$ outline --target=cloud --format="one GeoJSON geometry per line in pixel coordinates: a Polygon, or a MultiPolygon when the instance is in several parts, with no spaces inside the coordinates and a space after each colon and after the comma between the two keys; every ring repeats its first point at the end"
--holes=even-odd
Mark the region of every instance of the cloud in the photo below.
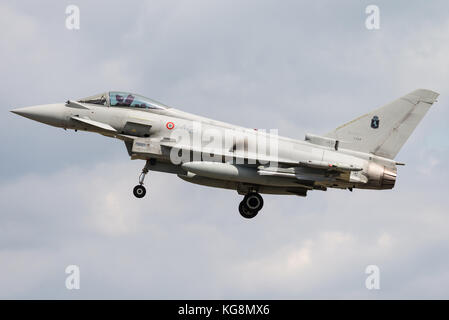
{"type": "Polygon", "coordinates": [[[447,184],[448,172],[444,164],[448,155],[446,94],[448,42],[447,2],[439,1],[428,4],[380,1],[381,30],[371,32],[364,28],[364,3],[247,1],[146,2],[132,1],[125,7],[118,1],[98,2],[80,1],[81,31],[69,31],[64,28],[65,4],[6,2],[0,6],[0,26],[4,26],[0,44],[0,69],[5,76],[0,87],[2,148],[0,152],[0,296],[4,298],[423,298],[448,296],[448,260],[443,253],[448,251],[447,184]],[[137,201],[131,194],[143,162],[129,162],[123,143],[93,134],[66,132],[7,114],[11,106],[23,106],[81,97],[111,89],[135,91],[190,112],[250,127],[279,129],[280,134],[302,139],[305,132],[320,134],[421,86],[441,92],[440,101],[433,107],[397,158],[403,162],[394,191],[313,191],[306,197],[265,196],[265,207],[253,222],[241,219],[236,208],[241,198],[234,192],[187,184],[174,176],[152,172],[147,179],[148,196],[137,201]],[[69,291],[64,288],[66,265],[77,264],[81,269],[81,291],[69,291]],[[379,265],[381,274],[381,290],[375,293],[364,288],[366,265],[379,265]]]}
{"type": "Polygon", "coordinates": [[[175,177],[151,172],[147,181],[149,196],[139,201],[130,195],[139,170],[139,163],[112,162],[97,164],[87,168],[74,168],[47,175],[34,175],[3,183],[0,187],[2,214],[1,261],[10,261],[0,267],[1,296],[28,298],[45,297],[82,298],[139,298],[246,298],[311,298],[374,297],[364,287],[364,268],[370,264],[379,265],[384,285],[380,297],[419,297],[422,292],[438,295],[446,293],[430,285],[440,276],[444,277],[445,258],[441,255],[432,256],[432,265],[424,259],[437,250],[446,250],[448,220],[445,200],[436,201],[433,197],[422,199],[420,204],[409,201],[413,189],[387,192],[350,192],[333,191],[312,194],[306,199],[266,196],[266,206],[256,220],[247,221],[238,216],[237,205],[240,197],[233,192],[190,185],[175,177]],[[81,266],[82,288],[77,294],[64,289],[65,268],[69,263],[81,266]],[[405,265],[414,284],[419,282],[421,291],[405,292],[404,288],[413,284],[400,277],[405,265]],[[321,201],[326,201],[326,208],[318,206],[321,201]]]}

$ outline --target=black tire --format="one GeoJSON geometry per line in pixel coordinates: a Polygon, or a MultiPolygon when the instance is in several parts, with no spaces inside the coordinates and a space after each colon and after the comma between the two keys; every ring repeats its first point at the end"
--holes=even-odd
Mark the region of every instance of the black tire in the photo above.
{"type": "Polygon", "coordinates": [[[251,192],[244,196],[244,198],[243,201],[246,207],[252,211],[260,211],[262,208],[264,204],[263,198],[262,197],[259,193],[255,192],[251,192]]]}
{"type": "Polygon", "coordinates": [[[258,213],[258,211],[253,211],[246,207],[246,206],[243,200],[239,205],[239,211],[242,217],[246,218],[247,219],[251,219],[255,217],[258,213]]]}
{"type": "Polygon", "coordinates": [[[146,188],[142,185],[138,185],[134,187],[133,192],[134,196],[138,198],[143,198],[145,196],[146,192],[146,188]]]}

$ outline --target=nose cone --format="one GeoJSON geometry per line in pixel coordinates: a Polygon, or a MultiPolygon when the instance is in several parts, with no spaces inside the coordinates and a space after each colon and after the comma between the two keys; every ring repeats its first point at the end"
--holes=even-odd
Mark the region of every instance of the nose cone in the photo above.
{"type": "Polygon", "coordinates": [[[33,119],[33,116],[35,116],[40,113],[39,112],[38,110],[40,109],[39,106],[35,106],[37,107],[27,107],[14,109],[9,112],[11,112],[27,118],[33,119]]]}
{"type": "Polygon", "coordinates": [[[50,104],[48,105],[43,105],[33,106],[15,109],[10,111],[11,112],[30,119],[47,124],[54,126],[63,127],[66,121],[67,108],[62,104],[50,104]]]}

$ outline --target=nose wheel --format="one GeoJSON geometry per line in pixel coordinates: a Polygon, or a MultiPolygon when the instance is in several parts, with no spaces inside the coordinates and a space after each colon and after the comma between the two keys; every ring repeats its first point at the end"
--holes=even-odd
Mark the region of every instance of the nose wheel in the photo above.
{"type": "Polygon", "coordinates": [[[139,177],[139,184],[134,187],[133,192],[134,196],[138,198],[143,198],[146,194],[146,188],[143,186],[145,177],[149,170],[148,168],[150,164],[151,166],[150,160],[147,160],[147,161],[139,177]]]}
{"type": "Polygon", "coordinates": [[[255,192],[251,192],[247,194],[246,194],[243,200],[240,202],[239,207],[239,211],[243,218],[250,219],[255,217],[262,208],[263,206],[263,199],[261,195],[259,193],[255,192]]]}
{"type": "Polygon", "coordinates": [[[146,188],[142,185],[138,185],[134,187],[133,192],[134,196],[138,198],[143,198],[145,196],[146,192],[146,188]]]}

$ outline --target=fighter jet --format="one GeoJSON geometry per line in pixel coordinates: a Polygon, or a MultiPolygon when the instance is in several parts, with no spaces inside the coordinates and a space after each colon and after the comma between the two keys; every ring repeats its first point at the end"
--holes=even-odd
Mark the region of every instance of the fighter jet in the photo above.
{"type": "Polygon", "coordinates": [[[234,190],[244,196],[239,205],[239,212],[245,218],[254,218],[262,208],[264,203],[261,194],[293,195],[305,197],[309,191],[316,190],[325,191],[329,188],[347,189],[352,192],[354,188],[380,190],[393,189],[397,175],[397,166],[404,164],[394,160],[403,145],[440,94],[424,89],[418,89],[382,107],[354,119],[323,135],[306,134],[304,140],[296,140],[280,136],[274,131],[250,129],[202,117],[173,108],[153,100],[133,93],[112,91],[77,100],[69,100],[63,103],[32,106],[11,110],[15,114],[59,128],[94,132],[123,141],[131,158],[145,160],[145,165],[133,190],[135,197],[142,198],[146,195],[144,180],[149,170],[174,174],[188,182],[205,186],[234,190]]]}

